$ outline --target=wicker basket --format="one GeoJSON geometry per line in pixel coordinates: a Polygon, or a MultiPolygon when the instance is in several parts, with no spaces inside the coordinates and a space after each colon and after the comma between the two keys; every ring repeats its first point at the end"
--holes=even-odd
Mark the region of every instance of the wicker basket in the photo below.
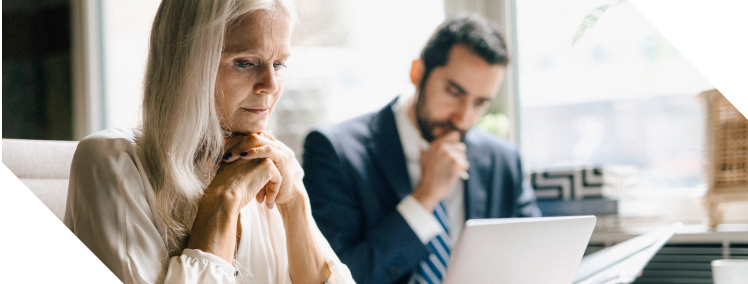
{"type": "Polygon", "coordinates": [[[708,190],[704,198],[704,203],[708,218],[708,226],[714,227],[723,222],[724,203],[732,201],[743,201],[748,200],[748,121],[717,89],[703,92],[700,95],[704,103],[706,116],[705,174],[708,190]]]}

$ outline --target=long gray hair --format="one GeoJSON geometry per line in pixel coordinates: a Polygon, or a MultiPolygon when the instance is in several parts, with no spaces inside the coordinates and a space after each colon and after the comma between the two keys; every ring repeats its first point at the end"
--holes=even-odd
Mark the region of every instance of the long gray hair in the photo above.
{"type": "Polygon", "coordinates": [[[215,103],[216,78],[223,48],[224,38],[227,25],[240,16],[251,11],[278,9],[288,15],[293,25],[296,21],[295,5],[290,0],[163,0],[155,17],[151,33],[149,53],[146,70],[142,111],[142,133],[138,135],[137,140],[144,153],[156,199],[155,209],[163,221],[161,233],[170,255],[180,255],[186,244],[185,237],[190,233],[197,209],[197,204],[211,179],[213,170],[223,151],[225,134],[220,125],[215,103]]]}

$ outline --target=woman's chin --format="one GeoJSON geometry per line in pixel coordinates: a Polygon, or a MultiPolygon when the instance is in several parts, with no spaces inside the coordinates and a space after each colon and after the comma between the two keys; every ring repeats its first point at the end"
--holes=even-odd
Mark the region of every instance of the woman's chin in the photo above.
{"type": "Polygon", "coordinates": [[[232,126],[235,126],[228,129],[231,133],[236,133],[247,134],[256,133],[265,131],[267,125],[267,121],[258,121],[254,122],[249,122],[239,123],[232,126]]]}

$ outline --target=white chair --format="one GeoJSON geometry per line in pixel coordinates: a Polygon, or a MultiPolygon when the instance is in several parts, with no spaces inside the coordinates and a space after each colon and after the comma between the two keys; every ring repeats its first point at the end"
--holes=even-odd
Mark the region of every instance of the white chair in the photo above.
{"type": "Polygon", "coordinates": [[[52,141],[36,140],[2,139],[2,162],[62,221],[65,213],[71,163],[78,141],[52,141]]]}

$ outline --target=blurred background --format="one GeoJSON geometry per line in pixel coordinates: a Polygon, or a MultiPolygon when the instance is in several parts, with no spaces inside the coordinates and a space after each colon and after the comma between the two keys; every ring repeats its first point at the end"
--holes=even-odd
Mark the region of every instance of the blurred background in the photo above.
{"type": "MultiPolygon", "coordinates": [[[[511,59],[504,85],[478,125],[514,143],[519,148],[528,182],[534,187],[545,215],[597,214],[599,223],[587,249],[588,254],[678,220],[687,225],[654,257],[636,283],[711,283],[710,260],[722,258],[748,258],[748,202],[732,202],[721,205],[725,220],[715,227],[706,226],[705,192],[712,188],[708,173],[718,172],[707,157],[709,141],[715,139],[707,123],[708,109],[697,94],[714,88],[629,2],[621,0],[585,0],[563,1],[531,0],[296,0],[300,20],[293,35],[284,94],[274,111],[268,128],[301,158],[303,138],[314,126],[339,122],[383,107],[398,95],[415,92],[409,80],[409,67],[435,28],[448,16],[463,11],[478,13],[499,25],[507,40],[511,59]],[[557,196],[569,188],[583,198],[569,200],[557,196]]],[[[150,27],[160,0],[3,0],[2,13],[2,138],[75,141],[102,129],[138,127],[150,27]]],[[[742,169],[722,166],[721,173],[740,174],[746,182],[746,147],[722,141],[741,156],[742,169]]],[[[744,130],[735,140],[748,145],[744,130]]]]}
{"type": "MultiPolygon", "coordinates": [[[[411,61],[417,57],[428,37],[445,16],[465,11],[481,14],[499,25],[506,36],[512,58],[506,81],[485,117],[477,124],[518,145],[527,173],[559,169],[601,168],[621,165],[627,182],[612,196],[619,200],[633,200],[617,206],[619,216],[703,222],[697,199],[706,189],[703,176],[704,110],[696,94],[714,87],[627,1],[611,0],[545,1],[539,0],[388,0],[370,1],[348,0],[296,0],[300,19],[292,40],[292,55],[289,59],[285,90],[268,128],[301,156],[303,137],[316,125],[339,122],[380,108],[398,95],[415,91],[408,78],[411,61]],[[658,206],[682,199],[689,206],[658,206]]],[[[3,0],[3,65],[2,138],[77,140],[102,129],[138,127],[143,79],[150,26],[160,0],[3,0]]],[[[741,211],[727,210],[727,219],[748,221],[741,211]]]]}

